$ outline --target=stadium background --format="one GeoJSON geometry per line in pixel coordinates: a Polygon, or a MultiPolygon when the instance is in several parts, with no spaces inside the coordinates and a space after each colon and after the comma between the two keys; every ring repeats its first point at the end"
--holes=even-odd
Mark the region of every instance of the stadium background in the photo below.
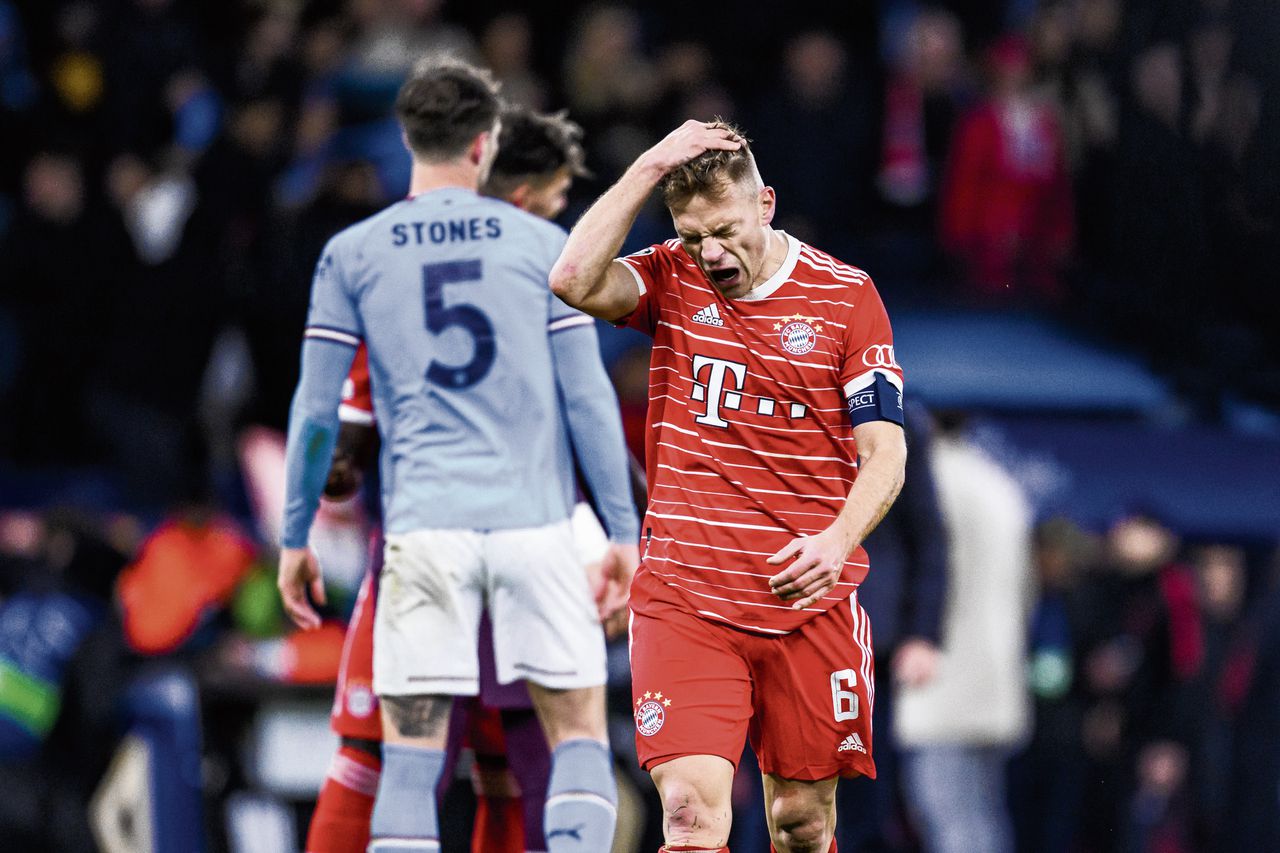
{"type": "MultiPolygon", "coordinates": [[[[422,53],[447,49],[490,65],[513,100],[569,112],[584,128],[593,178],[576,183],[565,225],[646,146],[686,117],[725,116],[743,125],[778,196],[780,226],[873,274],[889,309],[912,396],[933,408],[945,430],[1012,473],[1041,523],[1025,572],[1037,615],[1055,599],[1087,602],[1125,569],[1114,535],[1125,517],[1147,517],[1162,561],[1151,573],[1188,582],[1183,598],[1157,597],[1152,635],[1175,650],[1179,665],[1126,676],[1193,709],[1172,753],[1146,750],[1166,733],[1108,724],[1116,708],[1085,634],[1129,637],[1133,613],[1085,609],[1081,630],[1056,643],[1029,634],[1028,661],[1066,660],[1067,680],[1027,679],[1036,710],[1030,741],[1010,746],[1017,785],[1010,804],[1022,850],[1280,850],[1280,594],[1275,546],[1280,536],[1280,127],[1280,15],[1267,0],[977,0],[970,2],[643,4],[632,7],[411,0],[198,3],[179,0],[0,1],[0,614],[0,824],[12,850],[90,850],[87,804],[110,766],[115,786],[95,803],[117,844],[151,836],[158,850],[292,850],[327,757],[323,716],[338,627],[307,644],[287,636],[271,596],[281,430],[293,385],[311,267],[328,235],[403,194],[409,167],[388,108],[405,70],[422,53]],[[996,103],[1021,105],[1003,137],[989,132],[996,103]]],[[[322,528],[338,620],[362,566],[361,507],[334,508],[322,528]]],[[[601,329],[634,446],[644,426],[644,340],[601,329]]],[[[758,796],[743,779],[734,850],[760,849],[758,796]]],[[[670,236],[669,221],[657,206],[642,215],[628,249],[670,236]]],[[[638,777],[637,833],[656,848],[654,802],[638,777]]],[[[623,709],[614,736],[626,769],[630,721],[623,709]]],[[[912,821],[904,817],[895,840],[912,850],[912,821]]],[[[625,653],[614,660],[625,707],[625,653]]]]}

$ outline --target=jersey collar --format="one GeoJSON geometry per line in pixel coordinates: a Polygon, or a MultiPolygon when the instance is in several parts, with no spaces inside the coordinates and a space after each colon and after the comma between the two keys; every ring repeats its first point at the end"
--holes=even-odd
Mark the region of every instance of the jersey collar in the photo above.
{"type": "Polygon", "coordinates": [[[424,199],[428,197],[441,198],[448,196],[462,195],[468,197],[475,197],[479,195],[478,191],[459,186],[446,186],[439,187],[414,194],[408,194],[405,199],[407,201],[414,201],[424,199]]]}
{"type": "Polygon", "coordinates": [[[788,243],[787,253],[783,262],[776,272],[764,283],[738,298],[739,301],[757,301],[767,298],[780,288],[791,276],[797,262],[801,244],[797,239],[783,231],[777,231],[788,243]]]}

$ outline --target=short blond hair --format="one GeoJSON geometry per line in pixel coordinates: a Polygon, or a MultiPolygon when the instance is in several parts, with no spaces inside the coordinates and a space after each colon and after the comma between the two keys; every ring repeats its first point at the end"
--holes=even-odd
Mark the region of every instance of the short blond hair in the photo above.
{"type": "Polygon", "coordinates": [[[759,175],[748,139],[738,127],[717,117],[709,126],[731,132],[742,142],[737,150],[708,150],[670,171],[660,180],[659,187],[668,208],[681,207],[695,196],[705,196],[715,199],[724,198],[731,187],[751,179],[753,183],[760,184],[759,175]]]}

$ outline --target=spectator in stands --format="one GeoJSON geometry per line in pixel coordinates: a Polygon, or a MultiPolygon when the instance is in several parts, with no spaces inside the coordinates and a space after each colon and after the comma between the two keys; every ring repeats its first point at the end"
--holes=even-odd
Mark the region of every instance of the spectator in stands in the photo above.
{"type": "Polygon", "coordinates": [[[106,335],[101,320],[111,304],[113,285],[130,274],[131,259],[124,248],[128,243],[117,217],[94,202],[78,157],[65,151],[44,151],[28,161],[24,177],[24,200],[0,249],[0,304],[16,319],[19,329],[17,374],[12,397],[5,402],[0,441],[12,455],[32,463],[83,462],[87,456],[85,397],[87,368],[101,357],[101,344],[106,335]]]}
{"type": "Polygon", "coordinates": [[[1253,77],[1236,71],[1224,82],[1214,124],[1202,149],[1205,166],[1208,236],[1215,290],[1224,305],[1222,320],[1202,335],[1203,366],[1207,374],[1244,364],[1259,366],[1280,363],[1280,343],[1268,331],[1280,323],[1280,303],[1268,283],[1267,270],[1280,260],[1280,203],[1275,199],[1280,192],[1280,163],[1268,146],[1275,146],[1261,135],[1265,91],[1253,77]]]}
{"type": "Polygon", "coordinates": [[[1056,518],[1036,526],[1033,551],[1039,592],[1029,623],[1030,658],[1028,672],[1034,705],[1034,729],[1028,747],[1015,764],[1012,795],[1019,849],[1028,853],[1068,853],[1075,850],[1084,778],[1083,742],[1081,738],[1083,700],[1079,685],[1079,656],[1082,628],[1087,615],[1081,612],[1082,571],[1095,560],[1096,543],[1067,518],[1056,518]]]}
{"type": "Polygon", "coordinates": [[[1242,689],[1235,724],[1232,780],[1228,798],[1232,810],[1223,849],[1232,853],[1280,849],[1280,809],[1276,809],[1276,792],[1280,787],[1280,554],[1274,554],[1260,594],[1249,612],[1248,643],[1241,653],[1242,689]]]}
{"type": "Polygon", "coordinates": [[[1168,365],[1185,368],[1199,358],[1194,342],[1201,327],[1218,319],[1220,300],[1204,300],[1202,288],[1208,266],[1203,169],[1194,146],[1184,133],[1183,55],[1173,43],[1159,43],[1141,52],[1130,66],[1131,108],[1122,113],[1118,154],[1120,166],[1112,183],[1114,226],[1111,251],[1120,279],[1115,287],[1112,317],[1116,330],[1126,329],[1168,365]]]}
{"type": "Polygon", "coordinates": [[[269,4],[257,13],[257,17],[245,34],[243,50],[234,57],[230,95],[234,100],[243,102],[264,99],[277,99],[290,103],[298,101],[304,81],[303,66],[295,48],[300,36],[296,13],[285,4],[269,4]]]}
{"type": "Polygon", "coordinates": [[[130,497],[144,507],[160,511],[184,495],[192,482],[201,481],[204,447],[197,406],[214,338],[227,316],[226,290],[218,274],[219,224],[211,208],[202,204],[197,185],[183,169],[161,169],[139,157],[125,154],[112,163],[108,179],[113,198],[128,227],[132,266],[112,279],[110,297],[97,320],[103,330],[102,352],[91,368],[93,376],[92,410],[113,464],[124,473],[130,497]]]}
{"type": "MultiPolygon", "coordinates": [[[[55,39],[45,88],[39,111],[41,130],[54,136],[80,140],[109,138],[112,129],[108,112],[107,61],[110,47],[106,42],[102,10],[91,3],[67,3],[59,9],[54,23],[55,39]]],[[[100,159],[105,152],[95,151],[86,161],[91,171],[100,166],[100,159]]],[[[29,127],[24,129],[15,128],[18,140],[37,129],[29,127]]]]}
{"type": "Polygon", "coordinates": [[[1084,260],[1100,264],[1106,261],[1111,232],[1111,206],[1110,187],[1115,174],[1123,76],[1119,47],[1121,32],[1120,0],[1081,0],[1078,4],[1077,38],[1062,78],[1060,92],[1077,204],[1076,227],[1080,254],[1084,260]]]}
{"type": "Polygon", "coordinates": [[[476,49],[473,37],[464,29],[443,19],[444,0],[353,0],[345,5],[359,30],[353,50],[353,65],[347,70],[349,83],[378,90],[385,95],[388,86],[392,95],[416,62],[429,54],[449,54],[468,61],[476,60],[476,49]]]}
{"type": "Polygon", "coordinates": [[[877,187],[888,210],[903,226],[931,238],[936,217],[936,194],[954,125],[967,100],[962,31],[955,15],[940,9],[927,9],[916,12],[912,22],[902,30],[900,42],[892,46],[884,97],[882,130],[877,187]]]}
{"type": "Polygon", "coordinates": [[[250,422],[283,429],[298,375],[297,340],[281,334],[281,330],[304,327],[313,264],[327,240],[341,229],[374,213],[384,203],[378,177],[370,163],[359,160],[336,160],[323,166],[316,176],[315,195],[302,207],[277,211],[269,221],[265,262],[240,308],[239,320],[245,333],[253,365],[254,386],[244,418],[250,422]]]}
{"type": "Polygon", "coordinates": [[[488,22],[481,36],[480,47],[484,60],[500,84],[504,99],[511,103],[521,104],[537,111],[544,111],[547,107],[550,95],[547,84],[532,67],[533,33],[529,18],[521,12],[509,12],[497,16],[488,22]]]}
{"type": "Polygon", "coordinates": [[[1082,612],[1089,615],[1081,636],[1083,686],[1087,703],[1083,735],[1089,763],[1081,838],[1089,848],[1107,849],[1119,828],[1133,837],[1181,837],[1188,817],[1181,797],[1186,765],[1186,750],[1195,730],[1192,686],[1203,660],[1202,628],[1193,574],[1176,560],[1179,544],[1177,536],[1153,516],[1133,512],[1118,518],[1107,532],[1103,559],[1083,591],[1082,612]]]}
{"type": "MultiPolygon", "coordinates": [[[[634,160],[652,141],[647,125],[659,92],[653,63],[641,49],[641,22],[637,12],[622,6],[606,5],[589,8],[578,23],[565,57],[563,87],[570,111],[592,143],[588,156],[588,167],[600,181],[609,181],[634,160]]],[[[591,181],[585,181],[579,191],[596,194],[591,181]]]]}
{"type": "Polygon", "coordinates": [[[1244,551],[1238,547],[1220,544],[1201,546],[1194,551],[1192,559],[1203,617],[1204,663],[1195,681],[1193,702],[1196,731],[1190,750],[1190,773],[1198,839],[1212,850],[1223,849],[1227,828],[1231,822],[1231,787],[1234,719],[1243,700],[1252,647],[1249,624],[1245,619],[1247,577],[1244,551]]]}
{"type": "Polygon", "coordinates": [[[827,30],[810,30],[788,40],[784,52],[781,80],[755,107],[753,148],[767,167],[780,196],[787,200],[778,210],[777,224],[802,240],[820,243],[839,256],[857,258],[859,253],[852,247],[854,229],[865,223],[870,211],[873,139],[870,97],[862,67],[853,66],[844,42],[827,30]]]}
{"type": "Polygon", "coordinates": [[[932,469],[948,541],[948,588],[941,642],[942,656],[933,679],[921,684],[900,684],[893,724],[903,751],[904,792],[927,853],[1012,853],[1013,833],[1006,802],[1006,762],[1030,731],[1030,705],[1026,682],[1026,633],[1031,594],[1031,508],[1020,486],[1005,470],[953,428],[934,443],[932,469]]]}
{"type": "Polygon", "coordinates": [[[127,85],[110,85],[107,92],[108,108],[112,117],[114,150],[149,150],[167,139],[171,129],[168,102],[164,92],[176,73],[185,69],[202,70],[200,63],[205,59],[198,29],[187,19],[187,9],[169,0],[127,0],[109,20],[105,43],[108,47],[106,75],[108,81],[128,81],[127,85]]]}
{"type": "Polygon", "coordinates": [[[124,721],[117,705],[130,672],[117,618],[111,605],[113,581],[126,560],[104,537],[99,520],[75,514],[25,515],[7,513],[0,517],[0,770],[0,785],[7,794],[0,803],[0,834],[7,849],[75,853],[96,849],[90,832],[88,803],[121,734],[124,721]]]}
{"type": "Polygon", "coordinates": [[[715,58],[704,44],[694,41],[682,41],[670,44],[658,55],[657,66],[662,88],[660,116],[657,123],[661,126],[673,126],[688,118],[711,119],[717,116],[729,116],[734,114],[735,108],[729,95],[716,78],[715,58]]]}
{"type": "Polygon", "coordinates": [[[1065,298],[1061,276],[1074,240],[1073,198],[1066,168],[1064,138],[1054,107],[1034,96],[1027,44],[1020,37],[1006,36],[987,52],[990,97],[963,120],[955,132],[940,201],[940,231],[943,248],[952,256],[972,295],[986,301],[1057,305],[1065,298]]]}

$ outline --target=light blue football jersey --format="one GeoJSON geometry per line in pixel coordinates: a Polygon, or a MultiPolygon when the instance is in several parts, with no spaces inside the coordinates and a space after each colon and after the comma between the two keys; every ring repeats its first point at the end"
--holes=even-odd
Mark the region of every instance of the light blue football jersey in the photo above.
{"type": "Polygon", "coordinates": [[[562,229],[506,203],[460,188],[445,188],[407,199],[341,232],[330,241],[317,268],[306,334],[308,338],[367,345],[375,411],[381,436],[385,529],[393,534],[428,528],[498,529],[537,526],[562,520],[570,516],[575,493],[570,449],[558,399],[550,336],[593,322],[555,297],[547,285],[548,275],[567,237],[562,229]]]}

